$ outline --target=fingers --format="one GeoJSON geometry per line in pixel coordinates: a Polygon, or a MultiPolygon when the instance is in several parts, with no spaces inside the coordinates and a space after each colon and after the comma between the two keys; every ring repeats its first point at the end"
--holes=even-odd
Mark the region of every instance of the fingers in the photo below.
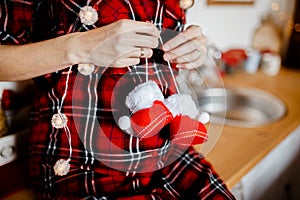
{"type": "Polygon", "coordinates": [[[124,67],[138,64],[141,58],[149,58],[153,55],[152,49],[157,47],[160,35],[159,30],[152,23],[129,20],[124,19],[100,28],[85,32],[80,34],[79,38],[81,46],[81,50],[75,53],[84,58],[79,60],[82,62],[91,63],[98,66],[124,67]]]}
{"type": "Polygon", "coordinates": [[[140,58],[150,58],[153,53],[152,49],[157,47],[160,35],[159,30],[151,23],[145,22],[141,22],[129,20],[120,20],[118,23],[119,25],[116,36],[113,38],[114,44],[114,55],[116,55],[116,59],[112,64],[118,67],[134,65],[139,63],[140,58]]]}
{"type": "Polygon", "coordinates": [[[203,34],[199,26],[190,26],[189,28],[172,39],[165,44],[162,47],[165,52],[164,59],[171,62],[176,63],[178,68],[185,68],[189,69],[199,67],[205,62],[207,50],[206,45],[206,38],[203,34]]]}
{"type": "Polygon", "coordinates": [[[124,58],[122,58],[116,59],[116,60],[112,62],[111,67],[117,67],[117,68],[129,66],[135,65],[139,64],[140,60],[140,58],[122,57],[124,58]]]}
{"type": "Polygon", "coordinates": [[[125,52],[118,57],[138,58],[148,58],[152,57],[153,53],[153,50],[150,48],[142,48],[136,47],[134,48],[129,48],[131,49],[127,51],[123,51],[125,52]]]}
{"type": "Polygon", "coordinates": [[[111,66],[116,67],[124,67],[129,66],[136,65],[140,63],[140,59],[143,58],[148,58],[152,57],[153,53],[152,49],[150,48],[135,48],[133,51],[126,53],[123,55],[117,58],[111,62],[111,66]]]}
{"type": "Polygon", "coordinates": [[[122,25],[120,25],[120,29],[124,30],[125,31],[131,30],[134,31],[139,34],[142,34],[157,37],[155,38],[159,38],[160,34],[160,32],[153,23],[148,22],[144,22],[129,20],[123,19],[125,20],[121,20],[118,22],[122,25]]]}
{"type": "Polygon", "coordinates": [[[186,30],[179,34],[175,37],[163,45],[163,50],[166,51],[166,52],[176,48],[177,47],[191,40],[206,40],[205,36],[204,36],[200,27],[198,26],[191,26],[186,29],[186,30]]]}
{"type": "Polygon", "coordinates": [[[186,68],[190,69],[199,67],[200,66],[205,62],[207,53],[207,50],[205,45],[196,45],[195,42],[189,41],[191,42],[188,42],[184,45],[180,46],[174,50],[164,55],[164,58],[169,60],[170,62],[175,63],[176,63],[178,68],[186,68]]]}
{"type": "Polygon", "coordinates": [[[153,53],[152,49],[150,48],[135,48],[134,50],[125,54],[124,53],[124,57],[139,58],[148,58],[152,57],[153,53]]]}
{"type": "MultiPolygon", "coordinates": [[[[80,39],[81,49],[74,53],[78,55],[80,62],[92,63],[97,66],[101,66],[124,67],[138,64],[140,62],[140,58],[148,58],[152,57],[153,53],[152,49],[157,48],[160,37],[160,32],[153,23],[141,22],[124,19],[103,27],[98,28],[93,31],[88,31],[75,38],[80,39]]],[[[202,33],[201,28],[197,26],[190,26],[190,27],[170,40],[162,47],[165,52],[164,59],[178,64],[178,67],[187,68],[194,68],[199,66],[204,62],[206,53],[206,39],[202,33]]]]}
{"type": "Polygon", "coordinates": [[[204,64],[205,61],[207,57],[206,54],[201,54],[201,56],[197,59],[191,61],[185,62],[176,62],[177,64],[176,66],[178,67],[176,68],[192,69],[198,68],[199,67],[204,64]]]}
{"type": "Polygon", "coordinates": [[[157,48],[157,47],[159,43],[158,41],[159,41],[157,37],[146,35],[138,33],[132,34],[128,33],[127,39],[126,40],[127,44],[132,44],[130,45],[134,47],[147,48],[157,48]]]}
{"type": "MultiPolygon", "coordinates": [[[[178,63],[180,61],[176,59],[181,57],[185,55],[187,55],[192,54],[197,57],[193,58],[196,59],[202,53],[201,44],[194,40],[191,40],[169,51],[166,51],[164,55],[164,58],[170,61],[175,61],[175,59],[178,63]],[[194,53],[194,55],[193,52],[198,52],[198,54],[194,53]]],[[[187,59],[189,58],[184,58],[187,59]]]]}
{"type": "Polygon", "coordinates": [[[110,37],[114,37],[114,35],[117,39],[116,41],[116,45],[125,43],[127,45],[135,47],[154,48],[158,47],[158,40],[160,36],[160,32],[159,31],[155,26],[155,25],[149,22],[141,22],[130,20],[121,20],[117,22],[117,27],[113,36],[112,34],[110,37]]]}

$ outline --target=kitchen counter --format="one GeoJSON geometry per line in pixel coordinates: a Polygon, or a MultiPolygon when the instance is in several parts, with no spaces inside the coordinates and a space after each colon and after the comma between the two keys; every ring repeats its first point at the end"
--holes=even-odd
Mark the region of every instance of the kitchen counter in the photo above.
{"type": "Polygon", "coordinates": [[[206,157],[212,164],[221,177],[227,184],[229,188],[233,188],[242,178],[246,174],[256,165],[273,149],[300,125],[300,71],[296,71],[284,68],[283,67],[277,76],[268,76],[260,72],[254,74],[238,73],[227,75],[224,79],[224,83],[225,87],[253,87],[267,91],[278,97],[280,99],[286,104],[287,110],[287,114],[280,120],[273,123],[255,128],[243,128],[228,126],[224,126],[221,134],[216,144],[206,156],[206,157]]]}

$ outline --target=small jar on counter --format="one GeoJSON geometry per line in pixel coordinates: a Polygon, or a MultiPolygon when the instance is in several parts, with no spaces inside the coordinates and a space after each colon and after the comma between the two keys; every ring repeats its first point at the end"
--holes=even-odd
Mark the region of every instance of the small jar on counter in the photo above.
{"type": "Polygon", "coordinates": [[[261,68],[264,73],[271,76],[274,76],[278,74],[281,67],[281,58],[278,54],[272,53],[264,53],[262,56],[261,68]]]}

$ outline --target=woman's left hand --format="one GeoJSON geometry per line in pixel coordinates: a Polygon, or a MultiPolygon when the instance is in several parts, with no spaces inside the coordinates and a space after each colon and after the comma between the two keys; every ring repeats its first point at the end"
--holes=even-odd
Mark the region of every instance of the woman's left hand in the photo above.
{"type": "Polygon", "coordinates": [[[164,59],[173,63],[176,63],[178,68],[193,69],[201,66],[205,62],[207,50],[206,42],[206,38],[203,33],[201,28],[196,25],[189,26],[185,31],[180,33],[176,36],[164,44],[162,48],[165,52],[164,59]]]}

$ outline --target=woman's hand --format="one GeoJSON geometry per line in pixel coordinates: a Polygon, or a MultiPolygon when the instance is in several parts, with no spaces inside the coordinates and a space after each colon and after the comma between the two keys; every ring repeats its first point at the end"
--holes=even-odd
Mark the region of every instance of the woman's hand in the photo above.
{"type": "Polygon", "coordinates": [[[129,20],[124,19],[103,27],[98,28],[90,31],[75,34],[75,40],[72,40],[73,44],[71,45],[75,51],[71,57],[78,63],[88,63],[100,66],[122,67],[134,65],[139,63],[141,57],[151,57],[153,53],[152,49],[157,47],[160,33],[156,27],[152,23],[129,20]]]}
{"type": "Polygon", "coordinates": [[[207,50],[206,42],[206,38],[203,33],[200,27],[195,25],[191,25],[187,29],[170,40],[164,44],[162,48],[165,52],[164,59],[173,63],[176,63],[178,68],[193,69],[201,66],[205,62],[207,50]]]}

